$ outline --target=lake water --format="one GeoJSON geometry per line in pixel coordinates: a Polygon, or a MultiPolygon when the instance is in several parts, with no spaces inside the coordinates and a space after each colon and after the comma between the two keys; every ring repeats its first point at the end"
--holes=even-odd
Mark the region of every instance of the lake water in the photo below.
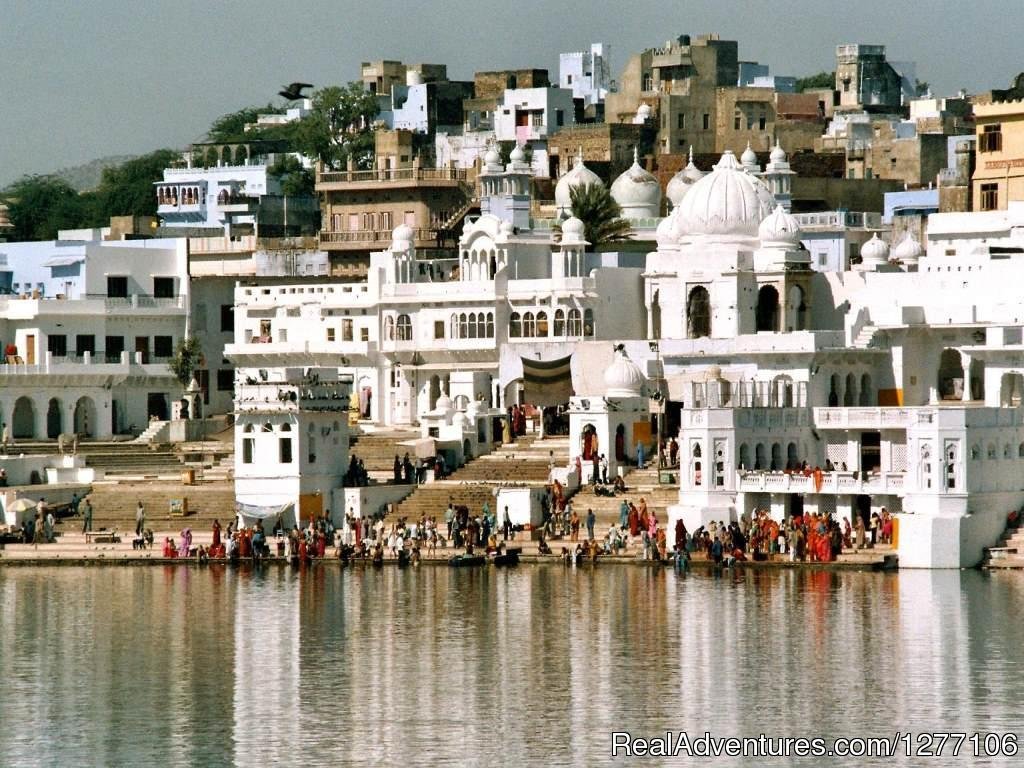
{"type": "Polygon", "coordinates": [[[517,569],[341,569],[332,564],[300,572],[274,565],[258,571],[185,567],[0,567],[0,766],[444,765],[589,766],[610,762],[613,730],[647,738],[684,730],[692,736],[863,737],[909,732],[1015,733],[1022,748],[1017,758],[975,759],[970,741],[943,759],[645,758],[643,765],[1024,765],[1024,573],[904,572],[897,574],[784,570],[740,570],[720,576],[627,566],[521,566],[517,569]]]}

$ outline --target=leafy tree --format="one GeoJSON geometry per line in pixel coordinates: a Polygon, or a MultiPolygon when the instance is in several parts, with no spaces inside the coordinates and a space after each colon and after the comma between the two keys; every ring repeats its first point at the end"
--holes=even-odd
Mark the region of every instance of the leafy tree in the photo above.
{"type": "Polygon", "coordinates": [[[359,168],[371,168],[374,151],[373,122],[379,111],[379,104],[375,95],[366,91],[361,82],[354,82],[344,86],[330,86],[314,92],[312,112],[300,120],[287,125],[294,149],[309,157],[321,160],[327,167],[342,168],[350,156],[359,168]]]}
{"type": "Polygon", "coordinates": [[[829,72],[824,71],[802,78],[798,78],[796,82],[796,92],[801,93],[807,90],[824,89],[822,88],[833,89],[835,86],[835,72],[829,72]]]}
{"type": "Polygon", "coordinates": [[[262,107],[252,106],[221,116],[214,121],[208,132],[208,141],[216,143],[231,143],[250,138],[260,133],[246,132],[246,125],[254,124],[259,114],[283,114],[286,109],[269,104],[262,107]]]}
{"type": "Polygon", "coordinates": [[[8,188],[6,194],[9,217],[13,228],[11,240],[50,240],[56,238],[58,230],[79,228],[88,225],[93,217],[94,196],[88,193],[80,194],[65,181],[52,176],[36,175],[23,177],[8,188]]]}
{"type": "Polygon", "coordinates": [[[621,208],[611,195],[610,191],[606,186],[594,183],[570,188],[570,195],[572,215],[581,220],[585,227],[585,238],[590,244],[588,250],[593,251],[603,244],[628,240],[632,228],[629,222],[623,218],[621,208]]]}
{"type": "Polygon", "coordinates": [[[915,78],[915,83],[914,87],[916,96],[921,97],[927,95],[930,89],[930,83],[927,81],[922,81],[915,78]]]}
{"type": "Polygon", "coordinates": [[[200,340],[195,336],[189,336],[179,340],[173,355],[168,362],[169,367],[183,388],[187,387],[193,377],[194,373],[201,363],[202,356],[200,340]]]}
{"type": "Polygon", "coordinates": [[[153,183],[162,179],[164,169],[170,167],[180,159],[180,153],[169,149],[161,149],[126,162],[121,165],[105,169],[99,186],[96,192],[96,209],[97,225],[105,225],[111,216],[132,215],[155,215],[158,207],[153,183]]]}
{"type": "Polygon", "coordinates": [[[303,166],[301,162],[293,155],[282,155],[268,170],[268,174],[279,177],[281,181],[283,194],[287,196],[301,196],[314,194],[315,180],[313,172],[303,166]]]}

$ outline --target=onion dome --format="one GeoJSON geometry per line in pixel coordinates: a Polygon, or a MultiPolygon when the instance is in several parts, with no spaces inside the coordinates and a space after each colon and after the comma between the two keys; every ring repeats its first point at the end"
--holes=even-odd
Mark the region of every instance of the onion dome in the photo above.
{"type": "Polygon", "coordinates": [[[799,224],[796,218],[785,210],[780,203],[761,223],[758,230],[758,235],[763,245],[768,246],[774,245],[778,246],[793,247],[799,245],[801,232],[799,224]]]}
{"type": "Polygon", "coordinates": [[[522,163],[525,159],[525,154],[523,150],[520,145],[516,144],[510,154],[510,162],[515,163],[522,163]]]}
{"type": "Polygon", "coordinates": [[[585,166],[582,155],[582,148],[577,155],[573,168],[564,174],[556,184],[555,193],[555,201],[558,212],[571,212],[571,196],[569,191],[573,188],[595,184],[604,185],[599,176],[585,166]]]}
{"type": "Polygon", "coordinates": [[[683,198],[693,184],[704,176],[696,167],[693,162],[693,149],[691,144],[689,152],[689,161],[687,165],[673,176],[668,183],[666,189],[666,195],[674,208],[680,204],[683,198]]]}
{"type": "Polygon", "coordinates": [[[562,245],[585,245],[585,225],[583,221],[572,216],[562,222],[561,227],[561,231],[562,235],[561,240],[562,245]]]}
{"type": "Polygon", "coordinates": [[[456,426],[465,427],[469,424],[469,417],[465,413],[461,412],[457,412],[452,419],[452,424],[456,426]]]}
{"type": "Polygon", "coordinates": [[[676,231],[676,225],[675,214],[674,212],[661,220],[656,228],[655,237],[656,242],[659,249],[677,244],[678,238],[676,231]]]}
{"type": "Polygon", "coordinates": [[[908,232],[905,238],[891,252],[891,258],[904,264],[917,264],[923,253],[923,249],[920,243],[908,232]]]}
{"type": "Polygon", "coordinates": [[[775,164],[782,163],[787,161],[787,156],[785,151],[781,147],[777,139],[776,144],[772,149],[770,155],[770,163],[775,164]]]}
{"type": "Polygon", "coordinates": [[[606,395],[612,397],[635,397],[640,396],[645,382],[645,378],[639,366],[627,357],[623,351],[619,350],[615,352],[615,359],[603,375],[606,387],[606,395]]]}
{"type": "Polygon", "coordinates": [[[887,263],[888,259],[889,249],[888,245],[875,233],[871,239],[861,247],[861,263],[858,267],[862,270],[871,270],[880,265],[887,263]]]}
{"type": "Polygon", "coordinates": [[[752,173],[758,173],[760,170],[756,154],[748,141],[747,146],[740,158],[740,162],[745,170],[752,173]]]}
{"type": "Polygon", "coordinates": [[[391,251],[406,251],[413,248],[414,236],[414,230],[409,226],[403,223],[399,225],[393,230],[391,251]]]}
{"type": "Polygon", "coordinates": [[[767,186],[758,178],[743,170],[732,152],[727,150],[711,172],[693,185],[680,203],[677,232],[696,235],[752,238],[757,236],[760,223],[775,209],[775,200],[767,186]]]}
{"type": "Polygon", "coordinates": [[[620,175],[613,183],[610,190],[612,196],[621,208],[625,218],[653,218],[659,216],[661,201],[661,190],[660,185],[654,176],[639,165],[637,151],[634,147],[634,158],[632,166],[620,175]]]}

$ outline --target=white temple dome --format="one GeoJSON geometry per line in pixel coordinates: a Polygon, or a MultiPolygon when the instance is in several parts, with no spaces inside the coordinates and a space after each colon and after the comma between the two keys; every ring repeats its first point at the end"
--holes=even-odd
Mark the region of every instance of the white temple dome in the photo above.
{"type": "Polygon", "coordinates": [[[453,404],[446,392],[442,390],[442,391],[436,402],[434,411],[439,414],[447,414],[454,410],[453,404]]]}
{"type": "Polygon", "coordinates": [[[622,209],[624,218],[652,218],[660,215],[661,197],[661,189],[657,178],[640,166],[635,148],[633,165],[616,178],[611,187],[611,195],[622,209]]]}
{"type": "Polygon", "coordinates": [[[503,234],[508,235],[513,234],[514,228],[513,224],[507,220],[503,220],[499,226],[499,232],[503,234]]]}
{"type": "Polygon", "coordinates": [[[663,218],[656,228],[655,239],[659,249],[669,246],[677,244],[678,240],[676,229],[675,210],[673,213],[663,218]]]}
{"type": "Polygon", "coordinates": [[[679,205],[680,216],[677,231],[692,235],[736,236],[753,238],[757,236],[760,223],[775,209],[775,200],[768,188],[762,181],[743,170],[732,152],[727,150],[711,172],[691,187],[679,205]]]}
{"type": "Polygon", "coordinates": [[[457,412],[452,419],[452,424],[456,426],[460,426],[464,427],[468,425],[469,421],[469,417],[465,413],[461,412],[457,412]]]}
{"type": "Polygon", "coordinates": [[[392,235],[392,250],[407,250],[413,246],[414,236],[414,230],[409,226],[403,223],[394,228],[392,235]]]}
{"type": "Polygon", "coordinates": [[[510,154],[510,162],[514,164],[525,162],[525,153],[519,144],[516,144],[510,154]]]}
{"type": "Polygon", "coordinates": [[[740,162],[744,169],[756,172],[760,170],[758,163],[757,155],[752,148],[750,142],[748,141],[747,146],[740,158],[740,162]]]}
{"type": "Polygon", "coordinates": [[[763,245],[775,244],[789,246],[798,246],[800,242],[801,229],[797,220],[791,213],[787,213],[780,203],[761,223],[758,230],[758,235],[763,245]]]}
{"type": "Polygon", "coordinates": [[[777,140],[775,145],[772,149],[770,155],[770,161],[774,164],[785,162],[787,161],[787,155],[778,142],[777,140]]]}
{"type": "Polygon", "coordinates": [[[636,397],[641,395],[645,378],[640,368],[621,351],[616,351],[614,360],[604,374],[604,379],[606,387],[606,395],[614,397],[636,397]]]}
{"type": "Polygon", "coordinates": [[[484,164],[491,166],[501,164],[501,160],[500,155],[496,148],[492,145],[487,151],[484,156],[484,164]]]}
{"type": "Polygon", "coordinates": [[[688,164],[671,178],[666,187],[666,195],[674,208],[679,206],[683,198],[695,182],[700,180],[704,175],[695,165],[693,161],[693,149],[691,144],[689,149],[688,164]]]}
{"type": "Polygon", "coordinates": [[[923,253],[923,249],[919,242],[908,232],[905,238],[891,251],[891,257],[905,264],[912,264],[917,263],[923,253]]]}
{"type": "Polygon", "coordinates": [[[561,226],[563,237],[569,235],[574,235],[582,238],[585,231],[585,225],[583,221],[573,216],[571,216],[563,222],[561,226]]]}
{"type": "Polygon", "coordinates": [[[576,158],[573,168],[564,174],[557,183],[555,189],[555,201],[558,212],[571,212],[571,196],[570,189],[595,184],[604,185],[599,176],[585,166],[581,152],[576,158]]]}
{"type": "Polygon", "coordinates": [[[888,260],[889,246],[875,233],[871,239],[861,247],[861,260],[860,268],[867,270],[886,263],[888,260]]]}

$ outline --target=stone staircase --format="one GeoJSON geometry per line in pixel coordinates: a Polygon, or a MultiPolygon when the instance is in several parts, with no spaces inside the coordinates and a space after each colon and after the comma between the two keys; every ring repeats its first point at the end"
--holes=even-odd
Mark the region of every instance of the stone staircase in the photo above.
{"type": "MultiPolygon", "coordinates": [[[[182,485],[178,482],[112,483],[99,482],[94,484],[90,498],[93,508],[93,529],[115,529],[128,535],[134,531],[136,503],[141,499],[146,511],[146,528],[156,531],[179,531],[186,526],[195,530],[208,531],[214,519],[219,519],[224,526],[234,518],[235,490],[232,482],[210,482],[189,486],[182,485]],[[170,514],[171,499],[187,499],[188,514],[183,516],[170,514]]],[[[70,532],[81,531],[82,521],[80,517],[63,519],[58,525],[58,529],[70,532]]]]}
{"type": "Polygon", "coordinates": [[[871,347],[878,329],[874,324],[868,324],[863,326],[858,334],[853,340],[853,348],[866,349],[871,347]]]}
{"type": "MultiPolygon", "coordinates": [[[[59,531],[56,543],[39,545],[27,544],[6,544],[0,552],[0,558],[7,560],[35,560],[41,558],[61,560],[142,560],[162,557],[163,540],[168,536],[173,536],[176,544],[180,541],[180,531],[184,526],[166,530],[154,530],[154,544],[152,550],[136,551],[132,549],[132,540],[134,536],[134,526],[129,530],[118,529],[119,543],[103,543],[87,542],[86,537],[81,533],[80,526],[74,531],[59,531]]],[[[193,546],[208,546],[212,539],[212,533],[209,529],[193,530],[193,546]]]]}
{"type": "Polygon", "coordinates": [[[496,514],[496,491],[503,486],[543,486],[547,484],[551,461],[560,466],[568,460],[568,438],[538,439],[532,436],[518,438],[516,442],[503,445],[494,452],[474,459],[450,475],[448,479],[418,486],[413,493],[397,505],[394,516],[416,519],[422,514],[442,518],[450,499],[457,506],[466,505],[473,514],[479,514],[485,501],[496,514]]]}
{"type": "Polygon", "coordinates": [[[395,454],[401,459],[407,452],[413,457],[411,446],[401,445],[399,443],[418,439],[421,435],[417,430],[389,430],[372,432],[350,436],[349,455],[355,455],[363,461],[368,473],[373,477],[384,480],[392,478],[395,454]]]}
{"type": "Polygon", "coordinates": [[[79,453],[85,455],[86,465],[103,471],[106,477],[129,477],[148,478],[179,476],[184,466],[179,455],[172,445],[146,445],[135,443],[114,443],[101,447],[80,448],[79,453]]]}
{"type": "Polygon", "coordinates": [[[997,546],[986,548],[981,567],[988,569],[1019,569],[1024,568],[1024,526],[1019,526],[1015,528],[1009,528],[1004,532],[997,546]]]}
{"type": "Polygon", "coordinates": [[[641,498],[646,501],[648,509],[655,512],[661,525],[665,525],[668,518],[667,511],[668,506],[678,504],[678,485],[662,485],[658,483],[658,470],[651,468],[647,468],[640,470],[633,469],[623,474],[628,490],[623,494],[609,497],[596,495],[593,491],[593,486],[584,485],[572,499],[574,510],[584,520],[588,509],[593,509],[596,516],[596,531],[604,534],[611,524],[618,524],[620,503],[624,499],[638,506],[641,498]]]}

